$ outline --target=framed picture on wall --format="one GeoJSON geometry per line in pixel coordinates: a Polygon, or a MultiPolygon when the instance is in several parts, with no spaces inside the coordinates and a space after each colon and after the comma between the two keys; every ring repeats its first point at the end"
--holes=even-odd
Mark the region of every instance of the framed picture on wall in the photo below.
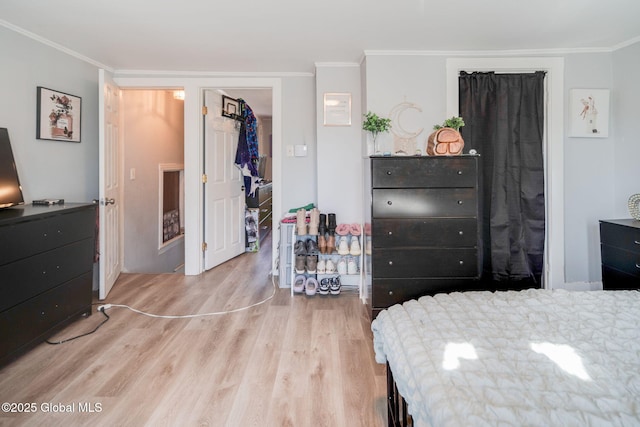
{"type": "Polygon", "coordinates": [[[324,110],[324,126],[351,126],[351,93],[325,93],[323,102],[324,110]]]}
{"type": "Polygon", "coordinates": [[[42,87],[37,87],[37,106],[36,139],[81,142],[81,109],[82,98],[62,92],[42,87]]]}
{"type": "Polygon", "coordinates": [[[609,119],[609,111],[610,95],[608,89],[570,89],[570,124],[570,137],[608,137],[609,119]]]}

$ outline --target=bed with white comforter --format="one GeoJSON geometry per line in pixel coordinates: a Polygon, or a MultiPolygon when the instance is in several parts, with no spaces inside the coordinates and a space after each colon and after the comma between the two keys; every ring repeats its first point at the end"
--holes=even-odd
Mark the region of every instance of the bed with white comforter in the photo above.
{"type": "Polygon", "coordinates": [[[409,301],[383,310],[372,323],[376,361],[389,364],[400,393],[405,399],[416,426],[444,427],[449,426],[640,426],[640,291],[600,291],[578,292],[537,290],[440,294],[409,301]]]}

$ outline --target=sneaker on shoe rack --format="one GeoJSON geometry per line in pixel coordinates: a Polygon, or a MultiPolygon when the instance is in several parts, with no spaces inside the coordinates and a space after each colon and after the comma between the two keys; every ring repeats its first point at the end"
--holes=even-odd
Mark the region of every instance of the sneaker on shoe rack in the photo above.
{"type": "Polygon", "coordinates": [[[306,242],[306,253],[309,254],[317,254],[318,252],[318,246],[315,240],[313,239],[307,239],[306,242]]]}
{"type": "Polygon", "coordinates": [[[337,272],[342,275],[347,274],[347,263],[344,257],[341,257],[337,265],[337,272]]]}
{"type": "Polygon", "coordinates": [[[305,272],[306,266],[306,258],[307,256],[303,254],[299,255],[296,255],[295,266],[295,272],[298,274],[302,274],[305,272]]]}
{"type": "Polygon", "coordinates": [[[350,275],[354,275],[358,273],[358,268],[356,263],[354,259],[352,258],[350,258],[347,263],[347,273],[350,275]]]}
{"type": "Polygon", "coordinates": [[[306,245],[304,241],[300,240],[298,240],[294,245],[294,254],[297,255],[306,255],[307,253],[306,245]]]}
{"type": "Polygon", "coordinates": [[[359,240],[356,236],[352,236],[351,241],[351,245],[349,251],[350,254],[356,256],[361,254],[361,250],[359,240]]]}
{"type": "Polygon", "coordinates": [[[349,249],[346,237],[341,237],[338,246],[338,254],[343,255],[348,255],[349,253],[349,249]]]}
{"type": "Polygon", "coordinates": [[[328,295],[330,291],[330,287],[331,279],[329,278],[323,278],[319,283],[318,288],[318,292],[322,295],[328,295]]]}
{"type": "Polygon", "coordinates": [[[330,286],[330,292],[332,295],[336,295],[340,294],[341,289],[341,285],[340,278],[339,276],[336,277],[331,279],[330,286]]]}
{"type": "Polygon", "coordinates": [[[307,273],[312,274],[316,274],[317,265],[318,259],[318,255],[307,255],[306,258],[306,269],[307,273]]]}
{"type": "Polygon", "coordinates": [[[293,289],[294,293],[303,293],[305,289],[306,277],[303,275],[299,275],[294,278],[294,280],[293,289]]]}
{"type": "Polygon", "coordinates": [[[325,274],[326,270],[326,263],[324,259],[319,259],[321,260],[318,260],[316,270],[318,275],[319,274],[325,274]]]}
{"type": "Polygon", "coordinates": [[[335,273],[336,269],[335,265],[331,259],[326,260],[325,271],[326,274],[330,274],[335,273]]]}
{"type": "Polygon", "coordinates": [[[315,295],[316,292],[318,288],[318,284],[317,280],[313,277],[308,277],[306,280],[305,285],[305,289],[306,295],[311,296],[315,295]]]}

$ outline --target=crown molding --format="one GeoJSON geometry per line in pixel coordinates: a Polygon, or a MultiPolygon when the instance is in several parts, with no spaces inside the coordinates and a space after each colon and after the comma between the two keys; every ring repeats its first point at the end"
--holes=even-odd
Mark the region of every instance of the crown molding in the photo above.
{"type": "Polygon", "coordinates": [[[613,52],[614,51],[630,46],[639,42],[640,42],[640,36],[636,37],[616,45],[612,47],[613,52]]]}
{"type": "Polygon", "coordinates": [[[118,77],[131,76],[169,77],[268,77],[272,78],[293,77],[312,77],[316,74],[309,72],[255,72],[221,71],[191,71],[169,70],[137,70],[117,69],[114,73],[118,77]]]}
{"type": "Polygon", "coordinates": [[[106,70],[110,72],[114,72],[113,68],[93,59],[45,38],[0,19],[0,25],[10,30],[57,50],[75,58],[95,66],[106,70]]]}
{"type": "Polygon", "coordinates": [[[316,68],[330,67],[334,68],[345,67],[359,67],[360,65],[359,63],[355,62],[314,62],[316,68]]]}

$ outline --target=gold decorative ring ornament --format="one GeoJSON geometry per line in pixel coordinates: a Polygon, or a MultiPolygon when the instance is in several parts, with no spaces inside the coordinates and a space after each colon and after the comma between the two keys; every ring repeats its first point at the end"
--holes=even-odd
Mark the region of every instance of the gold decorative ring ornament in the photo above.
{"type": "Polygon", "coordinates": [[[630,214],[634,219],[639,220],[640,220],[640,210],[639,206],[640,202],[640,194],[634,194],[629,198],[628,203],[628,207],[630,214]]]}

